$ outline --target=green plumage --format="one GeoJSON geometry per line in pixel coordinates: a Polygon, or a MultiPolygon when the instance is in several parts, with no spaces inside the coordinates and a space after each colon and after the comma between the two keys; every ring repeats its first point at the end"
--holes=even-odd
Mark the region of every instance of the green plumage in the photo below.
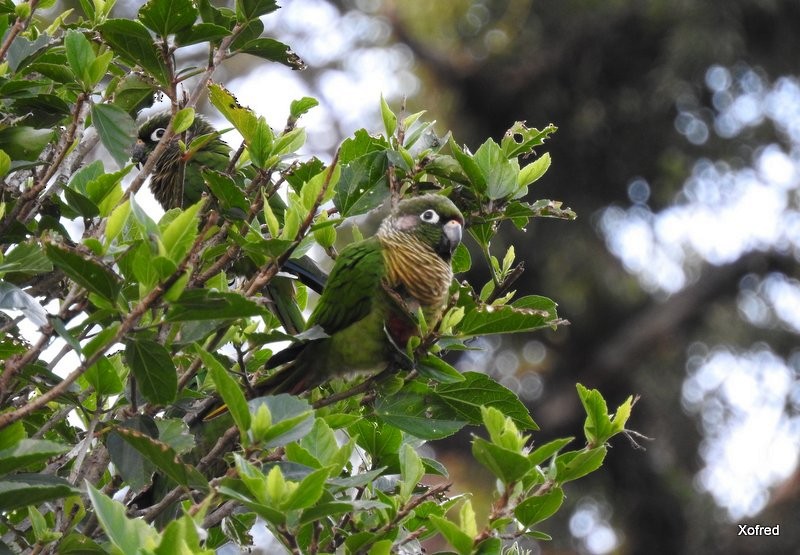
{"type": "Polygon", "coordinates": [[[382,223],[376,236],[350,245],[340,252],[322,295],[308,320],[306,336],[323,335],[327,337],[306,339],[302,335],[295,344],[273,356],[267,363],[267,368],[283,367],[256,388],[261,392],[300,392],[320,383],[331,376],[349,371],[377,371],[388,365],[404,349],[409,337],[420,334],[415,316],[420,308],[430,326],[438,321],[447,302],[447,294],[452,281],[451,254],[461,239],[464,217],[450,200],[442,196],[430,194],[400,202],[382,223]]]}
{"type": "MultiPolygon", "coordinates": [[[[230,147],[217,136],[213,137],[188,159],[186,154],[182,153],[177,140],[182,139],[185,145],[189,145],[193,138],[216,133],[214,129],[201,115],[196,115],[194,121],[183,137],[174,136],[155,164],[150,181],[150,187],[156,199],[165,210],[177,207],[185,207],[198,202],[206,188],[201,172],[205,168],[224,172],[229,163],[230,147]]],[[[151,117],[139,127],[137,142],[133,149],[132,158],[137,164],[143,164],[155,148],[168,125],[171,114],[163,111],[151,117]]]]}

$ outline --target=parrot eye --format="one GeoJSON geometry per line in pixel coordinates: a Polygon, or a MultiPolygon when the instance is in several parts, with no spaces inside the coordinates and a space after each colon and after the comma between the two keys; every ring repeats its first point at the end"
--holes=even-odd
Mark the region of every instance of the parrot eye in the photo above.
{"type": "Polygon", "coordinates": [[[154,131],[153,132],[150,137],[152,141],[157,142],[162,138],[165,132],[165,128],[159,128],[154,131]]]}
{"type": "Polygon", "coordinates": [[[436,224],[439,220],[439,216],[436,211],[432,209],[428,209],[423,212],[420,216],[421,220],[427,223],[436,224]]]}

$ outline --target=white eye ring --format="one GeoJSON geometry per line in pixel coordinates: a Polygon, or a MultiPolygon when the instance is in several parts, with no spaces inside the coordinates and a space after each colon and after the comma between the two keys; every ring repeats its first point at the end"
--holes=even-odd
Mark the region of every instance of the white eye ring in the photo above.
{"type": "Polygon", "coordinates": [[[423,212],[420,216],[421,220],[427,223],[436,224],[439,220],[439,216],[436,211],[432,209],[428,209],[423,212]]]}
{"type": "Polygon", "coordinates": [[[154,130],[150,137],[151,141],[157,142],[161,139],[165,132],[165,128],[156,128],[158,129],[154,130]]]}

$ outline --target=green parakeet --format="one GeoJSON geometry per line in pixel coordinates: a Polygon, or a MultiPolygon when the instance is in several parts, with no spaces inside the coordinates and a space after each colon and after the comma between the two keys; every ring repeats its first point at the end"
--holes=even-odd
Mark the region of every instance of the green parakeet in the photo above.
{"type": "MultiPolygon", "coordinates": [[[[201,172],[205,168],[221,171],[225,170],[229,163],[231,148],[217,136],[213,137],[188,159],[188,154],[182,153],[178,141],[181,137],[187,146],[193,138],[204,135],[214,134],[215,130],[207,120],[200,115],[196,115],[192,124],[183,137],[179,135],[174,137],[156,162],[150,181],[150,188],[156,199],[165,210],[177,207],[185,207],[198,202],[206,188],[201,172]]],[[[139,128],[137,141],[133,148],[132,159],[137,165],[145,162],[162,137],[171,117],[170,112],[160,112],[147,119],[139,128]]]]}
{"type": "Polygon", "coordinates": [[[400,202],[382,222],[376,236],[346,246],[338,256],[321,296],[308,321],[306,331],[298,337],[298,342],[273,356],[267,363],[267,369],[280,367],[276,374],[256,386],[256,391],[277,393],[283,391],[297,393],[310,388],[337,374],[349,371],[381,370],[403,352],[410,337],[419,334],[417,315],[419,309],[430,326],[439,320],[446,305],[452,278],[451,256],[462,237],[464,217],[452,201],[441,195],[427,194],[400,202]]]}

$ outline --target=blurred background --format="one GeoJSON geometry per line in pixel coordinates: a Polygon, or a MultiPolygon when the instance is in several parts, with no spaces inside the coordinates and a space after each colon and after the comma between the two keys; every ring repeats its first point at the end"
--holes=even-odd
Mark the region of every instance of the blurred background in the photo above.
{"type": "MultiPolygon", "coordinates": [[[[567,506],[542,528],[554,541],[524,545],[535,554],[797,553],[800,545],[800,417],[800,350],[797,342],[800,331],[800,202],[800,4],[795,0],[395,0],[283,0],[282,9],[264,19],[269,34],[289,44],[309,67],[301,73],[244,56],[229,61],[215,77],[276,127],[283,127],[290,101],[308,94],[322,101],[303,121],[309,132],[308,150],[328,160],[340,141],[360,127],[380,131],[379,94],[397,109],[405,97],[410,113],[425,107],[441,133],[449,129],[474,151],[487,136],[498,139],[517,119],[537,128],[554,122],[560,130],[545,146],[554,159],[550,171],[532,190],[531,197],[559,199],[578,213],[578,221],[538,220],[523,234],[511,228],[492,247],[499,257],[512,240],[527,268],[517,291],[552,297],[571,324],[554,332],[485,342],[485,351],[457,361],[459,368],[485,371],[520,393],[543,431],[534,436],[538,443],[563,435],[582,436],[583,418],[574,383],[600,389],[613,408],[631,394],[642,395],[629,426],[651,438],[640,451],[622,439],[616,440],[601,473],[567,487],[567,506]],[[739,537],[739,523],[780,525],[779,537],[739,537]]],[[[462,453],[469,449],[469,432],[434,445],[461,491],[476,491],[475,508],[491,503],[478,492],[489,478],[462,453]]],[[[481,285],[489,274],[477,267],[466,278],[481,285]]],[[[139,2],[117,7],[135,16],[139,2]]],[[[178,52],[202,59],[202,52],[178,52]]]]}

